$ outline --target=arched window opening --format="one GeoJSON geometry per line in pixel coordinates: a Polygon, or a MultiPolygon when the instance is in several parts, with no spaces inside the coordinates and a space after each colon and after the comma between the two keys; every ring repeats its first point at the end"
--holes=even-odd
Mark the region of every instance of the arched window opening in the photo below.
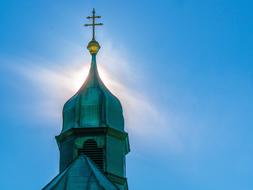
{"type": "Polygon", "coordinates": [[[88,139],[90,140],[85,141],[82,149],[79,149],[78,153],[80,154],[84,154],[92,160],[98,167],[99,168],[103,171],[104,169],[104,152],[103,148],[98,148],[97,145],[96,141],[92,139],[88,139]]]}

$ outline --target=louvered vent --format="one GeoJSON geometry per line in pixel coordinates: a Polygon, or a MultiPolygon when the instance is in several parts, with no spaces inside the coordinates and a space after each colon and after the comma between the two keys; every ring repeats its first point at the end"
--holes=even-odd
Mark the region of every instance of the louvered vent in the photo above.
{"type": "Polygon", "coordinates": [[[79,154],[83,153],[84,154],[90,158],[103,172],[104,168],[104,152],[103,148],[98,148],[97,145],[96,141],[89,139],[84,144],[83,149],[79,149],[79,154]]]}

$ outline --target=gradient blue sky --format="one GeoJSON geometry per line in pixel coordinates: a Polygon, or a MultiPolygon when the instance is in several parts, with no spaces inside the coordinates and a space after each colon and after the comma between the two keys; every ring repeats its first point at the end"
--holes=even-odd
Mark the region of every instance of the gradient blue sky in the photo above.
{"type": "Polygon", "coordinates": [[[72,79],[82,67],[88,67],[90,58],[85,48],[90,38],[90,30],[81,26],[94,6],[103,17],[104,26],[98,29],[98,39],[102,47],[98,57],[98,64],[112,80],[107,83],[123,102],[126,121],[126,128],[130,135],[131,151],[127,158],[127,176],[130,189],[135,190],[173,189],[178,190],[253,190],[253,33],[253,3],[249,0],[187,0],[111,1],[80,1],[35,1],[1,0],[0,11],[0,83],[1,87],[0,98],[1,105],[0,172],[0,189],[6,190],[19,189],[31,190],[39,189],[49,182],[58,172],[59,153],[54,137],[61,131],[61,110],[63,103],[76,91],[72,87],[72,79]]]}

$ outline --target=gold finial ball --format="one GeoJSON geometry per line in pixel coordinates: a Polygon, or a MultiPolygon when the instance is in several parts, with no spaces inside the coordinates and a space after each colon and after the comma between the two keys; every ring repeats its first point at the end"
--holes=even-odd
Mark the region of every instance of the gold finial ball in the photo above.
{"type": "Polygon", "coordinates": [[[97,54],[98,50],[99,52],[100,47],[99,43],[95,40],[91,40],[88,44],[87,48],[89,51],[91,55],[96,54],[97,54]]]}

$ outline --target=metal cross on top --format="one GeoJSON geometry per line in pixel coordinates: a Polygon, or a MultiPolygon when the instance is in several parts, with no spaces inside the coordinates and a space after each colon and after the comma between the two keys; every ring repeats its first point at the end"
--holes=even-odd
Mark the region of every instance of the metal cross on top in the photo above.
{"type": "Polygon", "coordinates": [[[97,18],[101,18],[101,16],[99,16],[95,15],[95,10],[93,7],[92,16],[85,17],[88,19],[92,19],[92,23],[90,24],[86,24],[83,26],[92,26],[92,40],[95,40],[95,26],[100,26],[104,24],[102,23],[96,23],[95,20],[97,18]]]}

